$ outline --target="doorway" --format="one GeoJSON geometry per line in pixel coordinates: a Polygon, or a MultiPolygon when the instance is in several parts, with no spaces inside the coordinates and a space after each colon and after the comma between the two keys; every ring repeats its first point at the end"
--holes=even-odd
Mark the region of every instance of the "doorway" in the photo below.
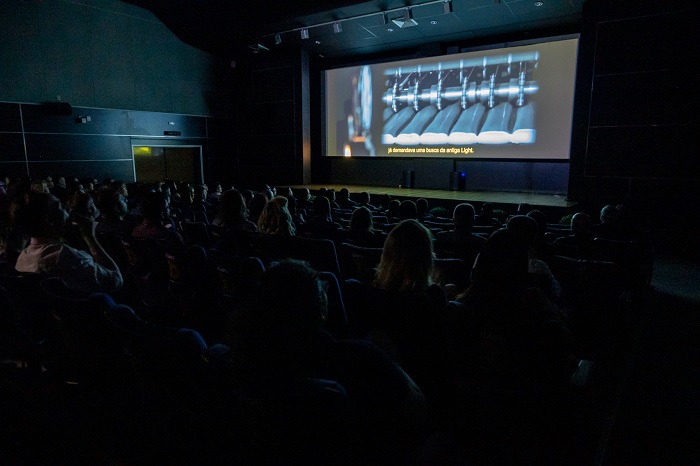
{"type": "Polygon", "coordinates": [[[167,180],[172,180],[179,183],[184,182],[199,184],[203,183],[202,152],[202,146],[181,146],[133,145],[132,149],[134,160],[134,169],[135,181],[149,183],[167,180]]]}

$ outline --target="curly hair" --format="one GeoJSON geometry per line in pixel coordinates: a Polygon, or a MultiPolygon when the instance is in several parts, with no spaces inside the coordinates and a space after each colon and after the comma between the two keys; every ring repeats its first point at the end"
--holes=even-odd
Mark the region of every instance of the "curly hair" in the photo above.
{"type": "Polygon", "coordinates": [[[275,196],[266,203],[264,208],[260,215],[257,224],[258,230],[263,233],[270,234],[278,234],[292,236],[296,234],[296,229],[289,211],[287,198],[280,196],[275,196]]]}

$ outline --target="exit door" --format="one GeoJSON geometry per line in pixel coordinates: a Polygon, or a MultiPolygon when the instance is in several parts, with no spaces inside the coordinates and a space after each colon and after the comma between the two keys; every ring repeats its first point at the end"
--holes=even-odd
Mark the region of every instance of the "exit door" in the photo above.
{"type": "Polygon", "coordinates": [[[199,184],[203,182],[202,158],[202,146],[133,146],[135,181],[148,183],[169,180],[199,184]]]}

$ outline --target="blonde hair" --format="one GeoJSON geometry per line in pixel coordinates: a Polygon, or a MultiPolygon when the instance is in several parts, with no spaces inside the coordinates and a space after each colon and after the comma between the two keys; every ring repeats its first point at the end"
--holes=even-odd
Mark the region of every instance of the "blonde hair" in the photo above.
{"type": "Polygon", "coordinates": [[[423,290],[428,288],[431,284],[431,277],[433,269],[433,255],[432,233],[427,228],[417,221],[412,219],[408,219],[401,222],[391,230],[386,239],[380,261],[376,271],[375,280],[375,286],[384,289],[398,291],[423,290]]]}
{"type": "Polygon", "coordinates": [[[258,230],[263,233],[272,234],[278,234],[290,236],[295,235],[296,230],[290,213],[288,209],[288,200],[283,196],[275,196],[267,202],[259,217],[257,224],[258,230]]]}

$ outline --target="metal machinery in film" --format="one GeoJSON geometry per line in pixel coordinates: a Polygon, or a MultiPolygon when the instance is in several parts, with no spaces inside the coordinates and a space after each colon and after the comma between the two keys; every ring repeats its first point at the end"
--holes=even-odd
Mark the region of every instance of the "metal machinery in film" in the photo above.
{"type": "Polygon", "coordinates": [[[409,146],[420,145],[517,144],[533,144],[536,137],[535,119],[536,104],[532,97],[540,90],[537,81],[532,80],[533,71],[538,67],[539,52],[535,51],[419,65],[412,68],[390,68],[383,73],[387,78],[387,89],[382,98],[385,104],[382,143],[409,146]]]}

